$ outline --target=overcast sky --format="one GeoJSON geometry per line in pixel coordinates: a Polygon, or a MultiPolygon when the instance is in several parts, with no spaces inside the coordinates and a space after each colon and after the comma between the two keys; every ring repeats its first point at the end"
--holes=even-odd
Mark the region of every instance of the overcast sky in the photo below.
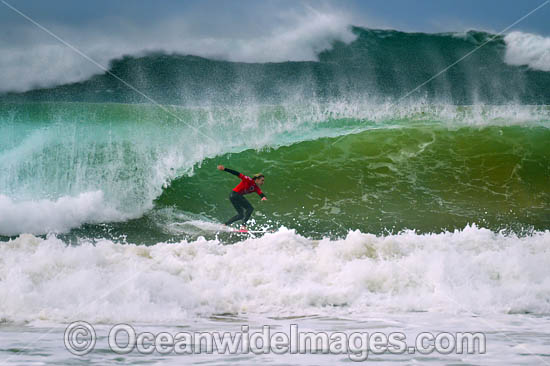
{"type": "MultiPolygon", "coordinates": [[[[207,32],[222,35],[225,31],[240,32],[272,25],[283,12],[308,6],[316,8],[330,8],[349,13],[357,25],[391,28],[412,31],[438,32],[443,31],[459,31],[472,28],[495,31],[500,31],[519,18],[545,1],[541,0],[414,0],[365,0],[311,1],[305,2],[282,0],[278,1],[270,0],[167,0],[163,1],[143,0],[139,1],[121,0],[104,0],[84,1],[62,0],[5,0],[12,5],[38,21],[47,24],[63,24],[78,28],[108,23],[118,17],[137,24],[149,24],[159,22],[177,16],[182,16],[207,32]]],[[[546,6],[516,27],[516,29],[550,36],[550,6],[546,6]]],[[[27,25],[27,21],[7,8],[2,4],[0,11],[0,26],[2,31],[15,25],[27,25]]]]}
{"type": "MultiPolygon", "coordinates": [[[[47,86],[81,80],[101,71],[5,5],[5,1],[107,67],[110,60],[125,54],[137,54],[144,51],[159,50],[239,61],[258,62],[296,60],[314,60],[318,51],[329,47],[333,39],[351,43],[355,36],[349,31],[349,24],[373,28],[388,28],[406,31],[439,32],[463,31],[471,29],[499,32],[544,2],[544,0],[354,0],[325,1],[255,0],[172,0],[158,1],[103,0],[85,1],[63,0],[0,0],[0,91],[13,90],[21,91],[38,86],[47,86]]],[[[550,37],[550,4],[543,7],[510,30],[550,37]]]]}

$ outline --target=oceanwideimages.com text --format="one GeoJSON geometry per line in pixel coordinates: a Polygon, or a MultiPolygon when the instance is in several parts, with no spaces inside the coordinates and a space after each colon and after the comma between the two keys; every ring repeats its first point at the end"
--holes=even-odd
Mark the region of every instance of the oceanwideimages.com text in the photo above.
{"type": "MultiPolygon", "coordinates": [[[[427,332],[418,333],[412,341],[402,332],[349,332],[301,331],[296,323],[283,330],[279,327],[275,329],[268,325],[254,329],[245,324],[236,332],[180,332],[176,333],[164,332],[139,332],[130,324],[117,324],[110,328],[107,335],[108,347],[113,353],[124,354],[135,352],[143,354],[179,354],[183,355],[198,354],[307,354],[347,354],[352,361],[363,361],[368,359],[369,354],[419,354],[426,355],[434,353],[443,354],[484,354],[486,350],[486,336],[480,332],[441,332],[437,333],[427,332]]],[[[70,324],[66,329],[64,335],[65,348],[73,354],[82,356],[93,351],[96,345],[97,337],[95,328],[87,322],[79,321],[70,324]]]]}

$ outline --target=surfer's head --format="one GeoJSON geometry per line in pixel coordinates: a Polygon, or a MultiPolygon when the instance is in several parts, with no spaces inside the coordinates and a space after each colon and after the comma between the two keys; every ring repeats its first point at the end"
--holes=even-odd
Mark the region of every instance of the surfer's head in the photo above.
{"type": "Polygon", "coordinates": [[[256,185],[261,186],[264,182],[265,179],[263,174],[259,173],[256,173],[252,178],[256,184],[256,185]]]}

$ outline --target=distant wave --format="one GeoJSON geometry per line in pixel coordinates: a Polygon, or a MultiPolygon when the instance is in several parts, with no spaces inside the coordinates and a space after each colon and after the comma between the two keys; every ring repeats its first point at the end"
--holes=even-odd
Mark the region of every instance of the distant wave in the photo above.
{"type": "MultiPolygon", "coordinates": [[[[335,41],[349,43],[357,37],[350,29],[348,15],[334,11],[328,12],[307,8],[301,13],[288,12],[279,26],[256,34],[238,35],[224,34],[218,38],[202,34],[195,34],[185,26],[186,21],[177,18],[168,19],[145,30],[126,24],[116,24],[116,31],[103,35],[101,28],[75,31],[69,28],[53,28],[54,32],[71,43],[100,64],[109,67],[110,63],[128,55],[138,58],[150,52],[185,55],[196,55],[212,59],[239,62],[262,62],[317,61],[319,52],[331,48],[335,41]]],[[[81,82],[105,72],[65,46],[52,39],[52,42],[34,44],[16,43],[0,48],[0,92],[12,91],[22,92],[39,88],[52,87],[68,83],[81,82]]],[[[33,29],[22,33],[29,33],[26,38],[36,38],[37,30],[33,29]]],[[[132,72],[140,74],[139,67],[132,72]]]]}
{"type": "MultiPolygon", "coordinates": [[[[189,106],[218,104],[231,105],[319,101],[326,102],[344,99],[362,99],[373,103],[397,100],[494,36],[483,32],[429,34],[367,29],[355,27],[338,33],[336,29],[311,24],[291,37],[283,37],[279,49],[286,54],[305,49],[307,54],[282,58],[295,61],[259,63],[246,63],[159,52],[136,55],[129,55],[110,61],[110,71],[160,103],[189,106]],[[294,49],[285,51],[285,47],[294,49]]],[[[550,95],[547,91],[550,84],[550,72],[546,72],[548,65],[544,38],[532,35],[513,33],[505,37],[499,36],[444,73],[426,84],[408,98],[414,100],[423,99],[433,103],[447,104],[550,104],[550,95]],[[527,64],[531,67],[514,66],[527,64]]],[[[102,73],[77,83],[65,84],[54,88],[33,90],[25,93],[11,93],[0,96],[0,101],[63,101],[86,102],[150,103],[150,100],[132,90],[110,75],[102,73]]],[[[320,23],[331,22],[321,17],[320,23]]]]}

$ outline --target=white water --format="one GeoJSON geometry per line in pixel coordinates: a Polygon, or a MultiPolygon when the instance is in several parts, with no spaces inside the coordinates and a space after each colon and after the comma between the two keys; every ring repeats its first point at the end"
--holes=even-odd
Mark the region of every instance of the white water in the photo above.
{"type": "Polygon", "coordinates": [[[421,235],[411,232],[379,237],[354,231],[341,240],[311,240],[284,228],[275,233],[229,245],[202,239],[174,244],[161,243],[146,247],[101,240],[95,245],[83,242],[72,248],[53,236],[44,240],[27,234],[0,245],[0,318],[10,322],[46,320],[53,323],[83,318],[93,322],[119,322],[124,321],[159,324],[222,313],[276,316],[323,314],[327,316],[366,316],[372,312],[393,313],[424,311],[436,313],[473,314],[550,313],[550,232],[538,232],[526,237],[509,236],[473,226],[460,231],[421,235]]]}
{"type": "Polygon", "coordinates": [[[15,202],[7,196],[0,194],[0,234],[7,235],[17,235],[21,233],[52,233],[65,232],[86,223],[100,223],[106,221],[123,221],[129,217],[117,211],[104,202],[103,191],[81,193],[77,197],[64,196],[56,200],[45,199],[32,201],[15,202]]]}

